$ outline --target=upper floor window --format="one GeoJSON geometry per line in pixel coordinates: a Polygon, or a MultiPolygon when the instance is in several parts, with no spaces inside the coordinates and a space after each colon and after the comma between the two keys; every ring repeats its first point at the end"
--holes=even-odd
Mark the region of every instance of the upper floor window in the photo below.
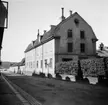
{"type": "Polygon", "coordinates": [[[81,39],[85,39],[85,31],[80,31],[80,37],[81,39]]]}
{"type": "Polygon", "coordinates": [[[68,31],[68,38],[72,38],[72,30],[70,28],[68,31]]]}
{"type": "Polygon", "coordinates": [[[73,50],[73,43],[68,43],[67,50],[68,48],[68,52],[72,52],[73,50]]]}
{"type": "Polygon", "coordinates": [[[80,49],[81,53],[84,53],[85,51],[85,44],[83,43],[80,44],[80,49]]]}

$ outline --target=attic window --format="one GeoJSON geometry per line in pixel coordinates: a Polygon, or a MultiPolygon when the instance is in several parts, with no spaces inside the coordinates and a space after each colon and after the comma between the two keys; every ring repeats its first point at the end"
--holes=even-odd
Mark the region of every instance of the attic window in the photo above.
{"type": "Polygon", "coordinates": [[[74,21],[77,27],[79,24],[79,20],[78,19],[74,19],[74,21]]]}

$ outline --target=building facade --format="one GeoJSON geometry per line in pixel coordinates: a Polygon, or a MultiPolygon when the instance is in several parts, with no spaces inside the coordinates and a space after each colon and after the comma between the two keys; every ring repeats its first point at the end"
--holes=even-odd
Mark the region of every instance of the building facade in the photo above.
{"type": "Polygon", "coordinates": [[[90,25],[76,12],[72,14],[72,11],[70,11],[70,16],[66,18],[64,16],[64,10],[62,7],[62,15],[61,17],[62,21],[57,25],[51,25],[51,29],[47,32],[45,31],[43,35],[39,35],[39,33],[38,31],[37,39],[29,45],[25,51],[25,60],[26,68],[25,66],[26,72],[27,72],[31,71],[30,75],[34,72],[38,73],[42,72],[46,74],[46,75],[49,73],[55,76],[55,65],[57,62],[74,60],[83,59],[91,57],[95,57],[96,53],[96,43],[97,39],[90,25]],[[31,65],[32,65],[31,69],[30,66],[31,65]],[[31,64],[30,63],[31,61],[31,64]]]}

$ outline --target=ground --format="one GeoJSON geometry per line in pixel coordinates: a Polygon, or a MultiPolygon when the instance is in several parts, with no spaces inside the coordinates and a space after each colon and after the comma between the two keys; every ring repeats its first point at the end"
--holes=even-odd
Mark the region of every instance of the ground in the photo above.
{"type": "Polygon", "coordinates": [[[31,95],[44,105],[100,105],[105,104],[103,105],[108,105],[108,87],[104,87],[95,85],[83,84],[84,83],[69,82],[52,79],[44,78],[35,77],[25,76],[7,76],[9,80],[10,80],[14,83],[21,87],[23,89],[28,93],[31,95]]]}
{"type": "Polygon", "coordinates": [[[6,83],[2,78],[0,75],[0,105],[23,105],[21,101],[18,99],[14,93],[9,87],[6,83]]]}

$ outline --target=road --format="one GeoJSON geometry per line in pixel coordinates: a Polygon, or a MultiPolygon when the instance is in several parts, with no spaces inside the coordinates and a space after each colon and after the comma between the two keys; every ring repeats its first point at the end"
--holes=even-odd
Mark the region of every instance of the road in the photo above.
{"type": "Polygon", "coordinates": [[[22,102],[18,99],[14,93],[3,79],[0,75],[0,105],[22,105],[22,102]]]}
{"type": "Polygon", "coordinates": [[[28,93],[37,100],[43,104],[41,105],[102,105],[104,102],[104,105],[108,105],[108,87],[105,87],[93,85],[80,83],[72,82],[61,81],[59,80],[45,78],[35,77],[25,76],[14,74],[9,74],[8,73],[7,78],[22,89],[28,93]]]}

